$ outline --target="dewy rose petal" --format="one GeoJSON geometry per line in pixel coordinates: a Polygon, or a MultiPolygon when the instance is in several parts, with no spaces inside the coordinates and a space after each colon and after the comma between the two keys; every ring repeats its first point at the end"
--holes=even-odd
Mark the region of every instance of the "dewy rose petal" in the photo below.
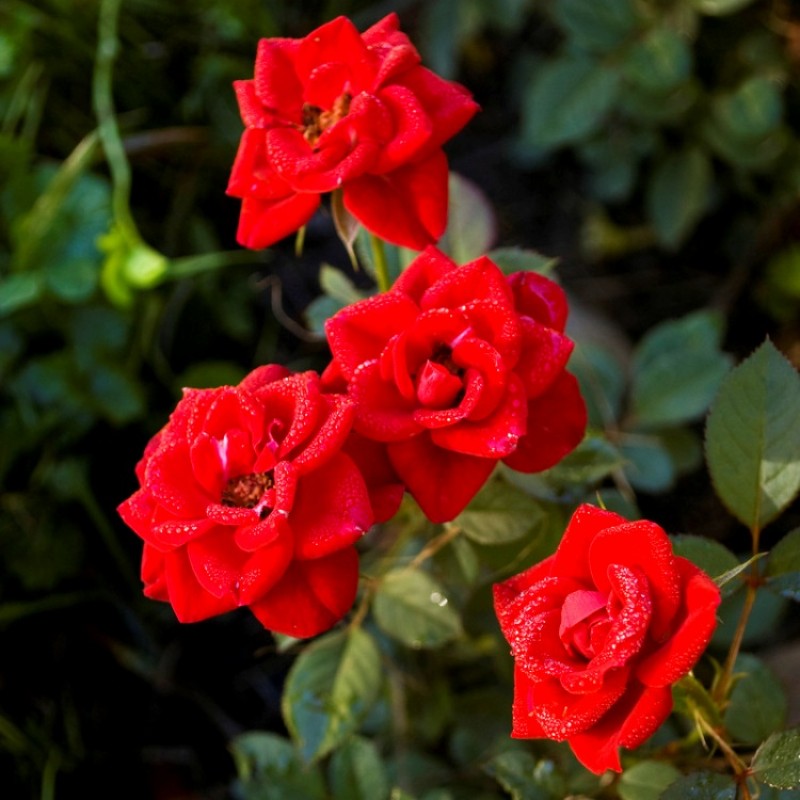
{"type": "Polygon", "coordinates": [[[435,247],[429,247],[403,272],[391,290],[346,307],[325,323],[333,360],[322,379],[328,390],[346,392],[356,405],[355,430],[364,440],[383,446],[394,472],[433,522],[452,520],[467,505],[500,460],[519,471],[534,472],[553,466],[582,440],[586,424],[586,410],[575,379],[565,368],[573,343],[563,333],[568,306],[563,291],[550,279],[533,273],[517,273],[508,277],[486,256],[459,267],[435,247]]]}
{"type": "Polygon", "coordinates": [[[369,230],[389,242],[419,250],[440,239],[446,225],[448,198],[448,165],[441,146],[467,123],[478,107],[464,87],[441,78],[420,65],[419,53],[400,30],[398,17],[393,12],[361,35],[345,16],[332,20],[301,39],[262,39],[259,44],[254,77],[234,84],[245,127],[226,192],[243,200],[237,239],[243,245],[257,250],[268,246],[305,225],[320,205],[320,195],[341,188],[346,209],[369,230]]]}
{"type": "Polygon", "coordinates": [[[142,572],[146,596],[170,603],[180,621],[193,622],[246,605],[269,629],[297,637],[312,636],[332,626],[348,611],[356,594],[359,559],[353,544],[373,523],[372,506],[365,481],[352,459],[341,450],[351,429],[354,408],[349,398],[321,394],[318,375],[312,372],[293,375],[283,368],[271,365],[254,370],[236,387],[186,391],[166,426],[152,438],[136,470],[141,488],[118,508],[123,519],[144,541],[142,572]]]}
{"type": "Polygon", "coordinates": [[[546,738],[568,742],[581,764],[598,774],[608,769],[620,771],[619,747],[637,748],[665,721],[672,708],[671,685],[688,673],[705,650],[715,629],[720,593],[713,580],[687,560],[674,555],[668,537],[660,527],[649,521],[629,522],[618,515],[586,504],[575,511],[555,555],[494,587],[495,611],[516,663],[512,735],[517,738],[546,738]]]}

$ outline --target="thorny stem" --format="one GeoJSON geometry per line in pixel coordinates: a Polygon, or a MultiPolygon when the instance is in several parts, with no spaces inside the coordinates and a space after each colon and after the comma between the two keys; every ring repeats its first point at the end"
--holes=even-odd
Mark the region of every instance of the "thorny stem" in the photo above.
{"type": "Polygon", "coordinates": [[[391,287],[391,283],[388,271],[388,266],[384,244],[382,240],[374,234],[370,234],[370,239],[376,279],[377,285],[380,292],[388,291],[391,287]]]}
{"type": "Polygon", "coordinates": [[[739,800],[752,800],[752,794],[747,784],[747,778],[750,774],[750,770],[721,734],[702,716],[697,717],[698,724],[707,735],[714,741],[733,771],[735,780],[740,790],[739,800]]]}
{"type": "MultiPolygon", "coordinates": [[[[746,627],[756,599],[757,590],[760,580],[758,562],[754,561],[750,567],[746,585],[746,593],[744,603],[732,641],[725,661],[713,691],[714,700],[719,704],[725,702],[732,685],[734,668],[744,637],[746,627]]],[[[760,530],[756,524],[751,530],[754,556],[758,553],[760,530]]]]}

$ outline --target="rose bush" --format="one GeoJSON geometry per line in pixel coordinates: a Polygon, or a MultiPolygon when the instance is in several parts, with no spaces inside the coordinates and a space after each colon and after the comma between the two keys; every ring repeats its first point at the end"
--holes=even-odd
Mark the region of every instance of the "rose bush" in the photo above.
{"type": "Polygon", "coordinates": [[[238,386],[203,390],[187,389],[165,427],[153,437],[136,469],[141,488],[118,507],[122,518],[144,541],[141,573],[147,597],[171,603],[179,620],[190,623],[246,605],[267,629],[298,637],[309,637],[332,626],[352,605],[358,583],[358,556],[353,543],[372,525],[373,517],[366,484],[356,466],[340,449],[350,431],[354,410],[349,398],[323,395],[316,372],[292,375],[282,367],[271,365],[255,369],[238,386]]]}
{"type": "Polygon", "coordinates": [[[672,710],[671,685],[688,673],[705,649],[714,630],[720,594],[715,582],[687,559],[673,555],[670,539],[657,524],[647,521],[629,522],[617,514],[584,504],[575,511],[555,554],[520,574],[494,586],[495,608],[502,631],[510,645],[515,662],[512,736],[519,738],[546,738],[568,742],[579,761],[596,774],[608,769],[621,771],[618,747],[635,748],[651,736],[672,710]]]}
{"type": "Polygon", "coordinates": [[[347,392],[357,406],[354,428],[365,439],[383,444],[393,470],[432,522],[444,522],[459,514],[489,476],[499,459],[520,472],[536,472],[552,466],[580,442],[586,427],[586,410],[575,378],[564,369],[574,345],[563,333],[568,310],[565,294],[552,280],[531,271],[507,276],[486,256],[459,267],[435,247],[429,247],[403,272],[390,291],[347,306],[327,321],[326,332],[334,360],[322,376],[326,387],[347,392]]]}
{"type": "Polygon", "coordinates": [[[400,30],[397,14],[390,14],[361,35],[350,20],[340,16],[301,39],[261,39],[253,79],[234,82],[240,109],[245,126],[227,192],[243,200],[237,238],[242,245],[256,249],[268,246],[305,225],[320,205],[320,194],[342,189],[344,207],[369,230],[390,242],[419,250],[438,240],[446,228],[448,197],[448,164],[441,145],[461,129],[479,108],[464,88],[439,77],[420,65],[419,53],[400,30]]]}

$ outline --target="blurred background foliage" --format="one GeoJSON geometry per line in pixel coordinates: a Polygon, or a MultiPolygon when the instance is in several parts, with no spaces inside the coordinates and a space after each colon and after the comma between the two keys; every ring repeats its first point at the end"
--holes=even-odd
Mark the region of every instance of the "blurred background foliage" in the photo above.
{"type": "MultiPolygon", "coordinates": [[[[234,241],[239,204],[223,194],[241,130],[231,81],[251,76],[258,37],[302,35],[338,14],[349,14],[362,29],[394,9],[431,68],[470,87],[484,111],[448,148],[453,168],[486,196],[460,212],[461,231],[479,228],[512,268],[533,249],[558,259],[557,274],[574,299],[575,369],[587,393],[593,431],[578,453],[557,471],[527,481],[503,474],[480,507],[492,512],[518,504],[532,518],[548,507],[525,555],[530,561],[550,551],[565,508],[603,487],[610,506],[651,511],[668,527],[690,529],[704,522],[734,549],[740,544],[703,478],[699,424],[726,370],[769,332],[791,358],[800,354],[800,247],[798,243],[800,14],[789,0],[436,0],[293,2],[250,0],[163,3],[158,0],[5,0],[0,7],[0,544],[0,754],[4,797],[48,797],[77,792],[137,798],[228,797],[236,775],[252,776],[251,797],[300,797],[269,792],[276,763],[259,767],[259,741],[232,737],[254,729],[284,733],[279,695],[294,652],[275,643],[246,612],[194,626],[177,626],[168,607],[142,599],[138,579],[139,541],[116,519],[115,506],[135,488],[133,468],[147,440],[165,421],[183,387],[233,383],[255,365],[274,360],[296,369],[321,367],[328,356],[318,326],[338,291],[340,301],[371,291],[368,272],[354,272],[326,214],[311,221],[301,257],[291,241],[262,253],[243,252],[234,241]]],[[[412,769],[420,794],[436,786],[446,732],[456,773],[467,777],[488,723],[480,710],[507,704],[486,690],[493,657],[484,645],[490,610],[485,590],[470,610],[472,639],[438,656],[436,669],[416,655],[388,650],[412,674],[409,702],[417,704],[431,674],[445,687],[405,733],[421,745],[412,769]]],[[[472,587],[508,563],[523,533],[497,521],[495,538],[466,540],[438,554],[433,575],[459,575],[472,587]]],[[[329,768],[333,796],[347,797],[347,758],[371,764],[373,743],[355,738],[329,768]]],[[[481,773],[481,798],[513,791],[514,757],[481,773]]],[[[409,511],[403,542],[422,546],[431,533],[409,511]]],[[[381,731],[382,698],[362,731],[381,731]]],[[[292,786],[295,755],[287,752],[280,774],[292,786]]],[[[448,642],[461,623],[442,622],[448,642]]]]}

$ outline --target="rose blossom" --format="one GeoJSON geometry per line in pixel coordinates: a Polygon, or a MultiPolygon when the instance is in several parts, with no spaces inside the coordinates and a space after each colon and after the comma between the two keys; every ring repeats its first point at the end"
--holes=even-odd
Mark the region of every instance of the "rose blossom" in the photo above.
{"type": "Polygon", "coordinates": [[[621,771],[618,747],[635,748],[652,735],[672,710],[671,685],[688,673],[706,648],[715,627],[720,594],[714,582],[687,559],[674,555],[669,538],[657,524],[647,521],[628,522],[619,515],[584,504],[574,513],[555,554],[520,574],[494,586],[495,608],[503,633],[510,644],[515,663],[512,737],[519,738],[545,738],[568,742],[579,761],[597,775],[607,769],[621,771]]]}
{"type": "Polygon", "coordinates": [[[320,194],[342,188],[344,206],[366,228],[387,241],[419,250],[439,239],[446,225],[448,198],[448,164],[441,145],[461,129],[479,108],[462,86],[443,79],[421,66],[418,52],[399,28],[398,15],[391,13],[361,35],[348,18],[338,17],[301,39],[276,38],[259,41],[254,78],[233,83],[245,126],[227,190],[228,194],[243,199],[237,240],[246,247],[262,249],[304,226],[320,205],[320,194]]]}
{"type": "Polygon", "coordinates": [[[488,477],[499,460],[520,471],[535,472],[552,466],[581,441],[586,425],[586,411],[575,378],[564,369],[574,345],[563,333],[567,314],[566,296],[556,283],[532,271],[507,276],[486,256],[459,267],[435,247],[429,247],[403,272],[391,290],[347,306],[327,321],[326,331],[334,360],[322,376],[327,388],[347,392],[356,403],[355,431],[369,441],[382,443],[394,472],[433,522],[444,522],[460,513],[488,477]]]}
{"type": "Polygon", "coordinates": [[[297,637],[309,637],[332,626],[352,606],[358,582],[358,557],[353,544],[373,522],[366,484],[351,459],[340,451],[350,430],[354,409],[349,399],[321,394],[318,376],[313,372],[291,375],[282,367],[271,365],[255,369],[238,386],[186,391],[164,428],[153,437],[136,469],[141,488],[118,507],[123,520],[144,540],[142,571],[145,596],[170,603],[180,621],[190,623],[246,605],[266,628],[297,637]]]}

